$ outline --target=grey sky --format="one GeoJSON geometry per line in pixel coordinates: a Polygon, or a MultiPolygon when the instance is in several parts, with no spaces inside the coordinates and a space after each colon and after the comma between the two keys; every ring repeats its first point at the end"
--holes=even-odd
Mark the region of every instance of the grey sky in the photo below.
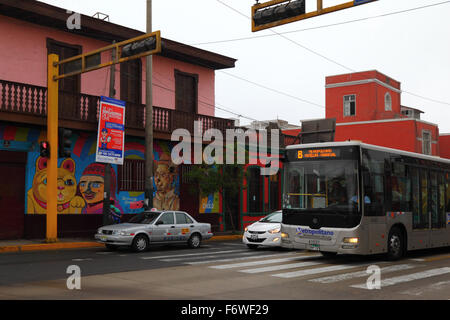
{"type": "MultiPolygon", "coordinates": [[[[384,0],[274,28],[279,35],[267,30],[252,33],[249,17],[254,0],[153,0],[153,30],[160,30],[163,37],[229,56],[238,59],[235,68],[216,72],[216,106],[223,108],[253,119],[263,120],[279,118],[298,125],[302,119],[322,118],[325,114],[325,76],[376,69],[402,83],[402,105],[424,110],[422,119],[439,125],[440,133],[450,133],[450,1],[440,0],[384,0]],[[430,7],[396,14],[389,14],[424,6],[430,7]],[[442,103],[434,102],[417,96],[425,97],[442,103]],[[370,18],[355,22],[349,21],[370,18]],[[223,40],[233,41],[215,42],[223,40]]],[[[112,22],[145,32],[146,12],[146,0],[45,0],[44,2],[88,15],[101,12],[109,15],[112,22]]],[[[324,0],[324,7],[346,2],[349,0],[324,0]]],[[[237,117],[230,113],[216,109],[216,115],[220,117],[237,117]]],[[[308,12],[315,9],[316,0],[306,0],[308,12]]],[[[241,124],[250,123],[249,119],[241,117],[241,124]]]]}

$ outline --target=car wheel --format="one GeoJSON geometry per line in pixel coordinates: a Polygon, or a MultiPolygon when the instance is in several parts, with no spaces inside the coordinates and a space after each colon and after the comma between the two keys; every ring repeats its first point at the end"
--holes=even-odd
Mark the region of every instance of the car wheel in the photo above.
{"type": "Polygon", "coordinates": [[[198,233],[191,235],[191,236],[188,241],[188,243],[189,247],[193,248],[197,248],[200,247],[201,241],[201,237],[198,233]]]}
{"type": "Polygon", "coordinates": [[[132,249],[137,252],[143,252],[147,250],[149,245],[149,241],[146,235],[137,235],[133,240],[132,245],[132,249]]]}
{"type": "Polygon", "coordinates": [[[402,233],[400,229],[395,227],[391,229],[391,230],[388,237],[388,251],[387,256],[389,260],[397,260],[401,258],[404,254],[404,238],[402,233]]]}
{"type": "Polygon", "coordinates": [[[247,244],[247,247],[250,249],[257,249],[258,247],[258,245],[252,244],[247,244]]]}

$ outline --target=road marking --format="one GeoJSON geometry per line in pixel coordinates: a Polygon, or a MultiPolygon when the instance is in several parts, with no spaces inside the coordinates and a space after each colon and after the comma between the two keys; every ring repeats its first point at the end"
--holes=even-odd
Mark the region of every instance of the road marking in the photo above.
{"type": "Polygon", "coordinates": [[[273,271],[283,270],[287,269],[304,267],[316,265],[321,264],[323,264],[323,262],[316,262],[310,261],[312,262],[305,262],[289,264],[282,265],[270,266],[258,268],[251,269],[241,270],[239,272],[255,274],[253,273],[259,273],[273,271]]]}
{"type": "Polygon", "coordinates": [[[156,256],[146,257],[142,257],[140,258],[146,260],[155,259],[161,259],[168,258],[183,257],[194,256],[209,255],[213,254],[230,253],[241,252],[245,252],[248,250],[226,250],[226,251],[206,252],[197,253],[187,254],[174,255],[156,256]]]}
{"type": "Polygon", "coordinates": [[[210,268],[219,269],[227,269],[241,267],[253,266],[257,265],[270,264],[284,262],[296,260],[300,260],[319,256],[320,255],[316,255],[314,256],[298,256],[286,258],[272,259],[266,260],[262,260],[247,262],[231,264],[219,265],[214,266],[210,266],[210,268]]]}
{"type": "MultiPolygon", "coordinates": [[[[364,270],[365,271],[354,272],[337,275],[313,279],[309,280],[310,282],[325,283],[333,283],[337,282],[356,278],[361,277],[369,276],[369,274],[364,270]]],[[[382,275],[386,274],[386,273],[406,270],[410,269],[415,267],[415,266],[408,264],[403,264],[399,265],[395,265],[381,268],[380,270],[382,275]]]]}
{"type": "MultiPolygon", "coordinates": [[[[385,279],[381,281],[381,287],[391,286],[396,284],[408,282],[432,277],[446,274],[450,272],[450,267],[442,267],[444,268],[439,268],[411,274],[392,278],[385,279]]],[[[368,289],[366,283],[363,284],[353,285],[351,287],[363,289],[368,289]]]]}
{"type": "Polygon", "coordinates": [[[94,259],[91,258],[76,258],[74,259],[71,260],[77,262],[86,261],[90,261],[94,259]]]}
{"type": "Polygon", "coordinates": [[[364,266],[370,264],[351,264],[347,265],[337,265],[319,268],[303,270],[299,271],[284,273],[282,273],[271,275],[275,277],[285,278],[289,278],[300,277],[322,273],[329,272],[344,270],[364,266]]]}
{"type": "MultiPolygon", "coordinates": [[[[192,257],[193,259],[198,258],[196,259],[209,259],[218,258],[222,256],[223,255],[217,255],[210,253],[212,255],[200,256],[192,257]]],[[[181,257],[183,258],[177,258],[161,259],[161,261],[168,262],[172,262],[177,261],[186,260],[186,257],[181,257]]],[[[258,254],[254,252],[244,252],[239,254],[239,256],[256,255],[254,254],[258,254]]],[[[189,256],[188,258],[190,258],[189,256]]],[[[201,260],[203,261],[205,260],[201,260]]]]}
{"type": "Polygon", "coordinates": [[[191,265],[207,264],[211,263],[224,262],[229,262],[246,260],[264,257],[264,258],[271,257],[275,257],[291,255],[293,254],[291,253],[271,254],[267,255],[261,254],[254,252],[255,256],[245,257],[241,257],[229,258],[221,259],[207,260],[191,262],[187,262],[186,264],[191,265]]]}
{"type": "Polygon", "coordinates": [[[441,281],[427,286],[414,289],[401,292],[399,293],[404,294],[418,296],[422,295],[424,293],[432,291],[441,290],[446,289],[447,294],[447,296],[449,291],[445,288],[448,287],[450,290],[450,281],[441,281]]]}
{"type": "Polygon", "coordinates": [[[429,262],[441,260],[448,259],[450,258],[450,255],[443,255],[439,256],[436,256],[428,258],[425,258],[424,261],[429,262]]]}

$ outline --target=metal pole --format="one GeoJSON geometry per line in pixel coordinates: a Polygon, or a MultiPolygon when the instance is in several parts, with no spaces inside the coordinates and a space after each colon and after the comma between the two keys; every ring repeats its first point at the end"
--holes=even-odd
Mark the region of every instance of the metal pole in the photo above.
{"type": "MultiPolygon", "coordinates": [[[[102,212],[103,218],[102,220],[104,225],[108,224],[108,218],[110,213],[110,209],[111,201],[110,203],[111,191],[111,164],[106,163],[104,169],[104,191],[103,208],[102,212]]],[[[109,97],[115,98],[115,65],[113,64],[110,68],[110,78],[109,97]]],[[[116,50],[112,48],[112,61],[115,61],[116,50]]]]}
{"type": "MultiPolygon", "coordinates": [[[[152,83],[152,55],[148,55],[146,58],[146,103],[145,140],[145,197],[148,201],[148,206],[153,208],[153,184],[152,180],[153,174],[153,106],[152,83]]],[[[146,33],[152,33],[152,0],[147,0],[147,11],[146,33]]]]}
{"type": "Polygon", "coordinates": [[[59,71],[59,68],[53,64],[59,61],[59,56],[55,54],[50,54],[48,57],[48,76],[47,85],[48,89],[47,94],[47,136],[50,146],[50,155],[47,164],[47,180],[46,195],[47,199],[46,218],[46,242],[57,242],[57,181],[58,159],[58,93],[58,80],[53,80],[53,77],[58,75],[59,71]]]}

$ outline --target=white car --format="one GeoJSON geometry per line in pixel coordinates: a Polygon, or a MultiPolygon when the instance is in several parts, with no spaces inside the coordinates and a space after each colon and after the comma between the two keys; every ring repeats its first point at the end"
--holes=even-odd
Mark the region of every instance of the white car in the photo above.
{"type": "Polygon", "coordinates": [[[281,246],[281,231],[282,211],[280,210],[272,213],[263,218],[256,222],[245,228],[243,238],[243,243],[247,245],[250,249],[255,249],[259,246],[281,246]]]}

